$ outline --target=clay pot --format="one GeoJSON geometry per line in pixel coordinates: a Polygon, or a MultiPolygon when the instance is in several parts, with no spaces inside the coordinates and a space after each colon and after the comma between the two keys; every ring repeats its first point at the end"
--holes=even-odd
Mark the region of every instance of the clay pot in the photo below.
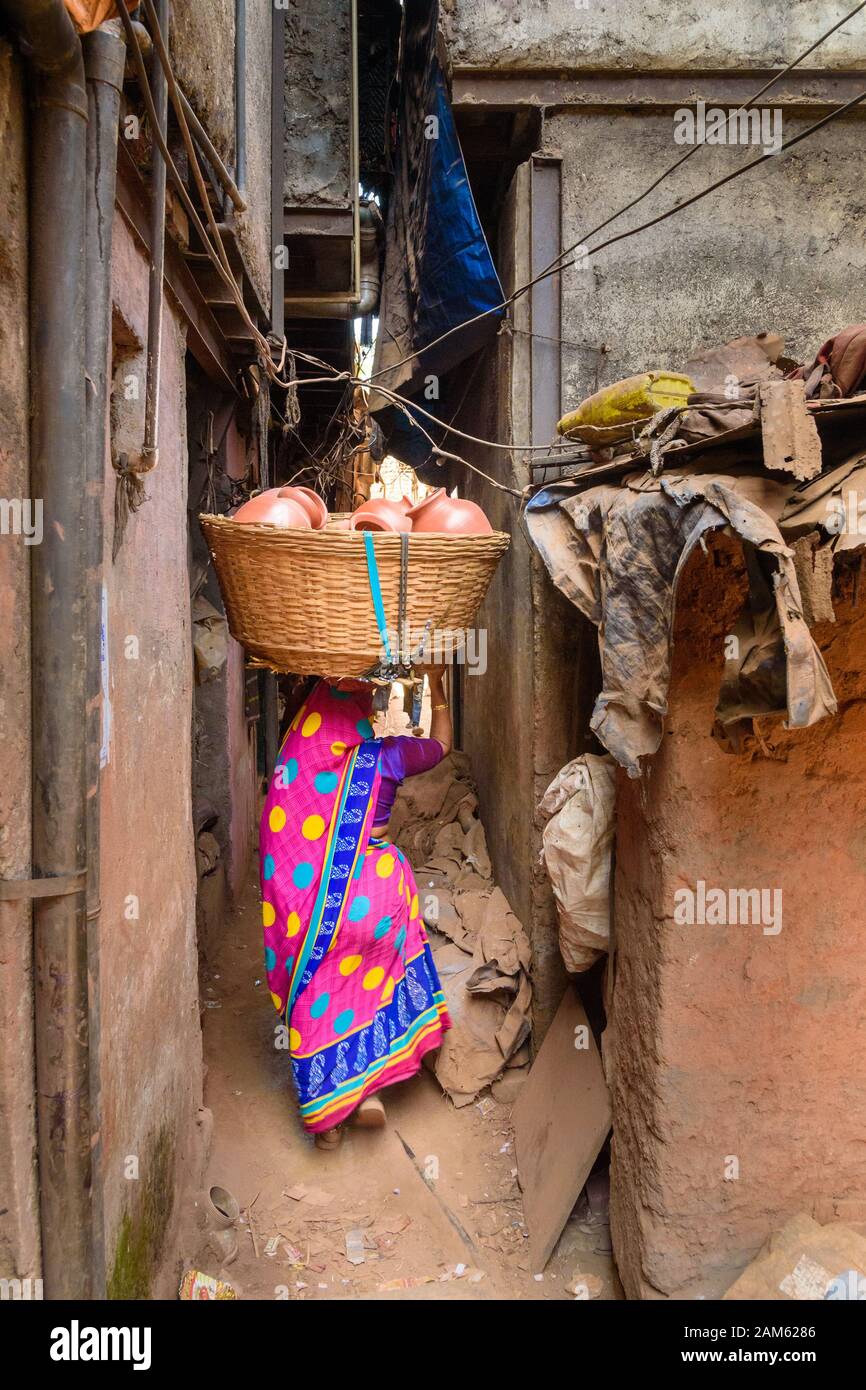
{"type": "Polygon", "coordinates": [[[278,493],[280,497],[289,498],[297,502],[304,507],[310,517],[310,521],[312,529],[322,529],[328,521],[329,515],[327,507],[323,500],[313,489],[301,486],[287,486],[280,489],[278,493]]]}
{"type": "Polygon", "coordinates": [[[237,1220],[240,1214],[240,1207],[238,1201],[229,1190],[215,1184],[208,1190],[207,1195],[208,1206],[211,1223],[215,1228],[232,1226],[237,1220]]]}
{"type": "Polygon", "coordinates": [[[492,528],[483,510],[475,503],[468,499],[450,498],[443,487],[436,490],[410,510],[409,516],[413,532],[461,535],[484,535],[492,533],[492,528]]]}
{"type": "Polygon", "coordinates": [[[407,514],[399,503],[383,497],[370,498],[356,509],[349,521],[349,527],[353,530],[365,530],[383,532],[408,532],[412,530],[412,523],[407,514]]]}
{"type": "Polygon", "coordinates": [[[245,524],[267,524],[282,528],[311,529],[311,521],[309,512],[300,502],[292,498],[279,496],[281,489],[273,488],[257,495],[239,507],[232,519],[245,524]]]}

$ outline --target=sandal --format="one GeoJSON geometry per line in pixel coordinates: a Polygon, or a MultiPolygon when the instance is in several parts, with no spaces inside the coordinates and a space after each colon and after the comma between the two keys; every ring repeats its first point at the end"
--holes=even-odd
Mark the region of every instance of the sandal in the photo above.
{"type": "Polygon", "coordinates": [[[329,1130],[320,1132],[315,1135],[314,1142],[316,1148],[325,1151],[333,1151],[339,1148],[342,1142],[343,1136],[342,1127],[338,1126],[329,1130]]]}
{"type": "Polygon", "coordinates": [[[376,1095],[363,1100],[352,1118],[356,1127],[372,1129],[382,1129],[386,1123],[386,1116],[383,1104],[376,1095]]]}

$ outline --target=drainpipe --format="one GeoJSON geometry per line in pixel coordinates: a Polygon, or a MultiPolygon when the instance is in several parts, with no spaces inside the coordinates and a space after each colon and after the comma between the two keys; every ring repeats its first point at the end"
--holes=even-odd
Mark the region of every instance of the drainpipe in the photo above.
{"type": "MultiPolygon", "coordinates": [[[[148,472],[157,466],[159,454],[159,404],[161,365],[163,292],[164,275],[167,168],[157,142],[153,138],[152,151],[150,240],[151,252],[149,275],[147,369],[144,436],[140,457],[129,465],[138,473],[148,472]]],[[[167,135],[168,89],[167,80],[154,46],[151,59],[150,87],[154,106],[162,135],[167,135]]],[[[169,45],[169,0],[157,0],[156,11],[158,24],[167,52],[169,45]]]]}
{"type": "Polygon", "coordinates": [[[238,188],[243,195],[246,186],[246,0],[235,0],[235,180],[238,188]]]}
{"type": "Polygon", "coordinates": [[[87,969],[84,875],[86,835],[85,746],[85,657],[86,635],[84,517],[85,466],[85,203],[88,106],[81,46],[62,0],[0,0],[0,11],[17,32],[35,80],[30,179],[30,254],[31,494],[43,503],[43,543],[32,547],[33,813],[33,878],[26,891],[33,899],[37,1133],[44,1291],[49,1299],[90,1297],[91,1178],[87,969]]]}
{"type": "Polygon", "coordinates": [[[111,261],[116,187],[117,145],[126,50],[121,23],[115,19],[86,35],[83,41],[88,97],[86,247],[87,303],[85,325],[86,355],[86,470],[85,529],[87,552],[87,671],[86,759],[87,949],[89,983],[90,1097],[92,1143],[92,1298],[105,1298],[105,1264],[100,1085],[100,1003],[99,980],[100,876],[100,773],[102,741],[102,692],[104,503],[109,393],[109,350],[111,327],[111,261]]]}
{"type": "Polygon", "coordinates": [[[378,309],[380,293],[380,262],[379,249],[382,226],[381,214],[375,203],[361,205],[359,215],[359,239],[360,251],[359,292],[357,296],[324,296],[313,298],[285,298],[285,316],[292,318],[326,318],[348,320],[367,316],[378,309]]]}

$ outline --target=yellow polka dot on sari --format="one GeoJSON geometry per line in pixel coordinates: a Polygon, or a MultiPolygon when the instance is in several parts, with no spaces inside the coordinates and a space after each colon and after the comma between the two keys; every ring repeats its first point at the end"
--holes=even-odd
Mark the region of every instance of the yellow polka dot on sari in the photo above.
{"type": "Polygon", "coordinates": [[[383,967],[374,967],[365,974],[362,983],[362,987],[366,990],[371,990],[377,987],[381,983],[385,973],[383,967]]]}
{"type": "Polygon", "coordinates": [[[314,712],[305,719],[301,729],[301,733],[303,737],[310,737],[317,732],[321,725],[321,716],[318,712],[314,712]]]}
{"type": "Polygon", "coordinates": [[[350,955],[342,959],[339,966],[340,973],[345,977],[355,972],[361,964],[362,958],[360,955],[350,955]]]}
{"type": "Polygon", "coordinates": [[[271,991],[271,998],[275,1008],[279,1011],[282,1012],[283,1005],[279,995],[271,991]]]}
{"type": "Polygon", "coordinates": [[[286,814],[283,808],[277,805],[272,807],[269,816],[269,827],[272,832],[277,833],[283,830],[286,823],[286,814]]]}
{"type": "Polygon", "coordinates": [[[262,915],[263,925],[267,927],[271,926],[275,920],[275,911],[274,906],[270,902],[264,901],[262,904],[262,915]]]}
{"type": "Polygon", "coordinates": [[[288,914],[287,923],[287,936],[292,937],[299,933],[301,926],[300,918],[296,912],[292,912],[288,914]]]}
{"type": "Polygon", "coordinates": [[[310,840],[316,840],[321,837],[325,830],[325,823],[323,818],[318,815],[311,815],[304,820],[302,827],[302,833],[305,839],[310,840]]]}
{"type": "Polygon", "coordinates": [[[376,872],[379,877],[386,878],[390,876],[394,869],[396,862],[395,858],[389,854],[385,854],[378,861],[376,867],[376,872]]]}
{"type": "Polygon", "coordinates": [[[416,893],[411,899],[410,910],[410,919],[414,919],[418,916],[419,910],[418,897],[416,893]]]}
{"type": "Polygon", "coordinates": [[[342,756],[346,751],[346,744],[341,741],[336,741],[330,745],[330,749],[331,753],[337,756],[342,756]]]}
{"type": "Polygon", "coordinates": [[[380,1002],[383,1004],[387,1003],[391,998],[394,992],[395,982],[393,978],[389,977],[383,990],[382,993],[380,1002]]]}
{"type": "Polygon", "coordinates": [[[295,1052],[301,1047],[301,1034],[294,1028],[290,1028],[289,1035],[289,1044],[291,1052],[295,1052]]]}

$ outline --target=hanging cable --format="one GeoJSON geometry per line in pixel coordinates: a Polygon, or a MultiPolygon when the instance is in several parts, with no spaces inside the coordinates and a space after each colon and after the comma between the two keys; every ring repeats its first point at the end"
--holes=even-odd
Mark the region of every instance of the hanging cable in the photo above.
{"type": "MultiPolygon", "coordinates": [[[[394,371],[399,367],[428,351],[454,334],[504,309],[542,281],[574,264],[571,260],[563,265],[564,258],[640,203],[689,159],[706,145],[702,142],[696,145],[672,164],[641,193],[563,251],[534,277],[519,287],[500,303],[476,315],[453,326],[427,344],[370,376],[370,381],[394,371]]],[[[862,1],[825,32],[787,66],[772,77],[741,106],[728,114],[726,129],[734,117],[753,106],[767,91],[800,64],[841,27],[866,7],[866,0],[862,1]]],[[[644,226],[655,225],[651,221],[644,226]]],[[[848,110],[847,106],[838,111],[848,110]]]]}

